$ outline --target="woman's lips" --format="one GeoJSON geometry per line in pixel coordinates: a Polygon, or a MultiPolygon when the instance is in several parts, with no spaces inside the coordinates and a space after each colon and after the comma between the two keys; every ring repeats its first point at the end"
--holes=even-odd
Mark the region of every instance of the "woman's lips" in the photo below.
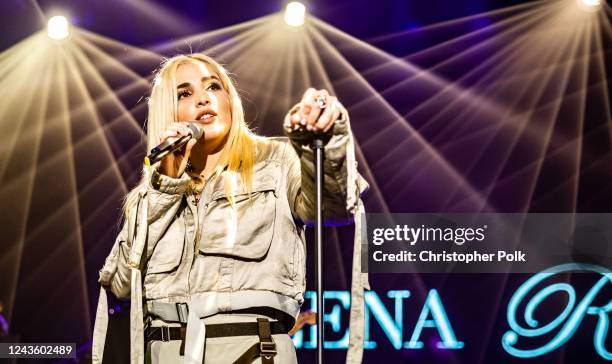
{"type": "Polygon", "coordinates": [[[215,120],[216,116],[216,115],[209,114],[205,114],[205,115],[198,119],[199,122],[205,124],[209,124],[213,122],[215,120]]]}

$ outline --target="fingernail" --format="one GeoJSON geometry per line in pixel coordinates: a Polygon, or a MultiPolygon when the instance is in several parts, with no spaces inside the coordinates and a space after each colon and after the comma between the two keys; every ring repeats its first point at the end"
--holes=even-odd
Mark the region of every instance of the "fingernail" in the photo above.
{"type": "Polygon", "coordinates": [[[312,127],[310,124],[306,126],[306,129],[309,131],[313,130],[312,129],[312,127]]]}
{"type": "Polygon", "coordinates": [[[300,124],[302,125],[306,125],[306,120],[307,119],[303,118],[300,120],[300,124]]]}

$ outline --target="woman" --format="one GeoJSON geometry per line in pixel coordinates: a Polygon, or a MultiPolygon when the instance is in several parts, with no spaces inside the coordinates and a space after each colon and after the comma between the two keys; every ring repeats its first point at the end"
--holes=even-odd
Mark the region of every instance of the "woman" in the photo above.
{"type": "MultiPolygon", "coordinates": [[[[368,186],[357,173],[347,113],[337,100],[324,90],[308,89],[299,104],[290,110],[283,125],[290,141],[256,136],[247,128],[240,99],[226,71],[212,59],[200,54],[177,56],[166,61],[156,76],[149,101],[148,149],[163,141],[191,133],[185,122],[196,121],[204,132],[202,138],[190,140],[183,149],[167,156],[158,164],[144,168],[143,181],[127,197],[125,210],[126,222],[100,274],[100,284],[121,298],[131,298],[131,362],[225,362],[249,363],[259,358],[264,363],[296,363],[295,350],[287,333],[297,317],[305,289],[305,224],[313,220],[315,204],[311,142],[316,134],[326,141],[324,201],[324,219],[339,221],[349,221],[359,206],[359,195],[368,186]]],[[[93,361],[101,361],[106,323],[105,293],[102,289],[94,334],[93,361]]]]}

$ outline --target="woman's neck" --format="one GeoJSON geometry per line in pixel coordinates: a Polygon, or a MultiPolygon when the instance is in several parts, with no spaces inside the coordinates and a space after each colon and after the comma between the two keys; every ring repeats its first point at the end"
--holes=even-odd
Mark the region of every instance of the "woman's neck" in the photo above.
{"type": "Polygon", "coordinates": [[[190,158],[193,173],[196,173],[206,179],[213,173],[216,166],[220,157],[223,147],[217,150],[211,151],[209,150],[199,143],[198,143],[192,148],[190,158]]]}

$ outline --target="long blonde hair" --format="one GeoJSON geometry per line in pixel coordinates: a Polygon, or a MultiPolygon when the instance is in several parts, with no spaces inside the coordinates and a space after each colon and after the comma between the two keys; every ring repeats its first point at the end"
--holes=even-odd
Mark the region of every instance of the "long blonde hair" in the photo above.
{"type": "MultiPolygon", "coordinates": [[[[152,149],[157,143],[162,132],[173,122],[177,121],[177,114],[178,100],[176,86],[176,73],[178,66],[187,62],[202,62],[211,68],[219,77],[224,88],[228,93],[231,106],[231,126],[227,140],[218,160],[213,176],[218,176],[225,170],[224,175],[230,177],[225,179],[225,194],[229,201],[233,204],[232,192],[235,187],[236,176],[240,175],[249,194],[252,190],[252,176],[258,147],[265,145],[265,138],[258,136],[250,130],[245,120],[242,103],[234,84],[224,67],[208,56],[197,53],[186,55],[178,55],[166,60],[158,70],[154,79],[151,94],[148,101],[147,140],[147,150],[152,149]]],[[[146,182],[150,177],[153,166],[149,167],[143,166],[142,180],[134,189],[127,194],[124,204],[124,210],[126,214],[137,202],[139,192],[146,188],[146,182]]],[[[191,188],[199,183],[199,176],[190,174],[192,181],[191,188]]]]}

